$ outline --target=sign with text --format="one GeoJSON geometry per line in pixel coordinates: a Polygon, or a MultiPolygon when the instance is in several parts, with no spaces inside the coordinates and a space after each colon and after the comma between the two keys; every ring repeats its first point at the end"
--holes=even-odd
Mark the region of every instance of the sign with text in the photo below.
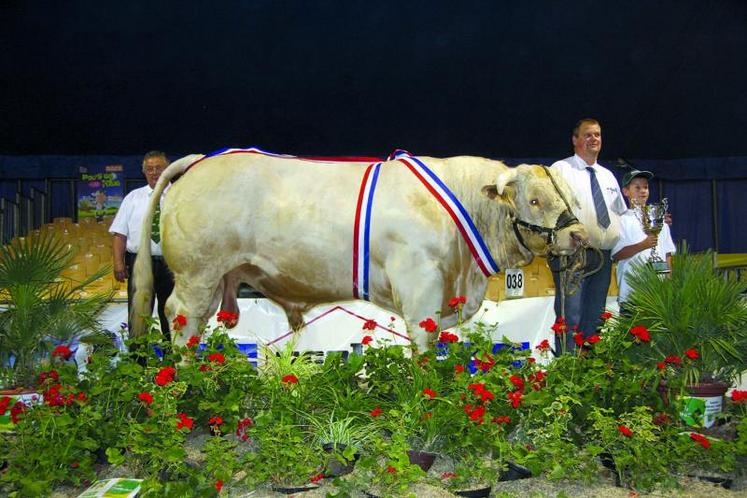
{"type": "Polygon", "coordinates": [[[505,269],[505,295],[507,298],[524,297],[524,292],[525,280],[523,270],[521,269],[505,269]]]}
{"type": "Polygon", "coordinates": [[[115,215],[122,201],[124,194],[124,181],[122,165],[108,165],[103,167],[91,168],[80,168],[81,177],[77,186],[77,200],[78,220],[85,218],[94,218],[98,221],[102,221],[105,216],[111,216],[115,215]]]}

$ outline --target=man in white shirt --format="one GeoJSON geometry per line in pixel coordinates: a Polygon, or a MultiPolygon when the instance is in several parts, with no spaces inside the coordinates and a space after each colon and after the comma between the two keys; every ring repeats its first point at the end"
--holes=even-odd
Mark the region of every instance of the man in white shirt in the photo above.
{"type": "MultiPolygon", "coordinates": [[[[602,144],[601,128],[598,120],[587,118],[579,121],[574,128],[572,138],[575,154],[571,157],[555,162],[551,167],[565,179],[578,198],[580,207],[572,206],[574,214],[585,226],[589,235],[589,245],[602,251],[601,268],[595,273],[583,279],[574,294],[565,296],[565,323],[570,328],[566,336],[566,351],[573,352],[575,348],[573,333],[576,329],[587,337],[595,333],[601,321],[600,316],[604,310],[611,277],[611,266],[610,251],[618,241],[620,226],[619,216],[627,209],[617,181],[612,173],[597,163],[602,144]]],[[[557,318],[561,316],[561,304],[559,274],[560,263],[557,258],[549,258],[555,285],[555,310],[557,318]]],[[[595,268],[601,263],[596,252],[586,248],[587,271],[595,268]]],[[[556,353],[563,351],[559,336],[556,340],[556,353]]]]}
{"type": "Polygon", "coordinates": [[[651,254],[651,249],[656,247],[657,254],[665,259],[670,269],[672,257],[676,250],[675,246],[672,240],[668,224],[664,223],[658,236],[653,234],[647,235],[643,230],[640,219],[642,215],[640,207],[645,205],[649,197],[649,181],[654,175],[648,171],[631,170],[623,178],[622,183],[623,193],[629,202],[630,208],[621,217],[620,237],[617,244],[611,251],[613,260],[618,261],[617,272],[617,278],[619,290],[618,301],[621,311],[625,310],[623,304],[632,290],[626,279],[627,274],[631,271],[634,264],[642,264],[647,262],[651,254]]]}
{"type": "MultiPolygon", "coordinates": [[[[109,230],[113,237],[113,267],[115,280],[123,282],[127,279],[128,289],[128,317],[131,308],[135,282],[130,278],[135,258],[139,248],[143,220],[149,199],[161,174],[170,163],[164,152],[152,151],[145,154],[142,169],[149,185],[134,190],[125,196],[109,230]]],[[[153,276],[155,295],[158,301],[158,313],[162,332],[167,340],[170,340],[170,331],[164,308],[167,299],[173,290],[174,285],[173,276],[163,259],[160,241],[160,233],[154,225],[151,247],[153,276]]],[[[151,302],[151,313],[155,303],[151,302]]]]}

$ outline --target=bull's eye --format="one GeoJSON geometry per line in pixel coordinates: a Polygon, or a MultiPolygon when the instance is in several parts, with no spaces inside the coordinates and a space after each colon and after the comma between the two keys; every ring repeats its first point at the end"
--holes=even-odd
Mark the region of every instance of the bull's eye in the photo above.
{"type": "Polygon", "coordinates": [[[537,199],[531,199],[530,201],[530,205],[535,206],[539,205],[539,200],[537,199]]]}

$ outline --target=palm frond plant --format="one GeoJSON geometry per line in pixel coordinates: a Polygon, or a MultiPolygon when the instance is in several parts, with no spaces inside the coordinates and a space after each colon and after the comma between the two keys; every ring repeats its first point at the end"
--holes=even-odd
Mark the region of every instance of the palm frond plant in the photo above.
{"type": "Polygon", "coordinates": [[[633,290],[625,304],[630,316],[619,318],[617,326],[624,330],[637,326],[646,326],[650,336],[637,347],[629,348],[628,352],[638,359],[674,369],[686,384],[717,381],[731,385],[737,376],[747,368],[747,308],[744,297],[747,283],[722,277],[714,270],[713,253],[691,254],[684,245],[680,252],[674,256],[671,275],[663,279],[647,265],[638,265],[627,278],[633,290]]]}
{"type": "Polygon", "coordinates": [[[111,293],[99,293],[89,296],[82,293],[85,287],[108,273],[111,269],[106,266],[78,283],[61,279],[61,274],[72,262],[74,255],[63,241],[53,235],[45,234],[26,238],[0,248],[0,295],[4,301],[3,310],[0,314],[0,362],[7,365],[14,358],[8,381],[11,385],[26,386],[31,384],[36,363],[50,348],[53,341],[66,343],[83,334],[101,332],[101,327],[97,318],[111,298],[111,293]]]}

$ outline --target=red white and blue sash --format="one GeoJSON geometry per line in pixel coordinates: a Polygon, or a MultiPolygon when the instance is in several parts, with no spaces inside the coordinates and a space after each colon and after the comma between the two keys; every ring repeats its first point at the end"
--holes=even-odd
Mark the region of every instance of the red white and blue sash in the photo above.
{"type": "Polygon", "coordinates": [[[369,300],[369,267],[371,217],[374,194],[381,166],[381,162],[369,165],[365,171],[361,184],[356,207],[354,226],[353,253],[353,296],[358,299],[369,300]]]}
{"type": "Polygon", "coordinates": [[[421,161],[404,150],[397,150],[389,157],[398,160],[407,166],[410,170],[424,185],[444,208],[453,220],[469,248],[476,262],[486,277],[490,276],[498,272],[499,268],[492,257],[488,248],[474,224],[469,214],[450,189],[421,161]]]}

